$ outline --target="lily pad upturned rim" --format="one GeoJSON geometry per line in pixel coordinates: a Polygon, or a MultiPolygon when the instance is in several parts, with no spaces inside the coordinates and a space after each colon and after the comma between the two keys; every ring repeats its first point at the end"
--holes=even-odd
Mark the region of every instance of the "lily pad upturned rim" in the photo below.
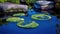
{"type": "Polygon", "coordinates": [[[37,20],[47,20],[51,19],[51,16],[44,14],[35,14],[31,16],[32,19],[37,20]],[[47,19],[40,19],[36,17],[41,17],[39,16],[44,17],[42,16],[47,16],[49,18],[47,19]]]}
{"type": "Polygon", "coordinates": [[[25,25],[22,25],[23,22],[21,22],[17,23],[17,26],[23,28],[35,28],[39,26],[39,24],[34,21],[31,21],[33,22],[25,25]]]}

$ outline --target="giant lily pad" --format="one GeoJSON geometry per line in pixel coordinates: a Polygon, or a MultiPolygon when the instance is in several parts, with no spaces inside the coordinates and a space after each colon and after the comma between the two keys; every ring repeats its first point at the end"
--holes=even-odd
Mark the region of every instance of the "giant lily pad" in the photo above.
{"type": "Polygon", "coordinates": [[[23,13],[15,13],[17,14],[13,14],[13,16],[25,16],[25,14],[23,13]]]}
{"type": "Polygon", "coordinates": [[[39,24],[34,21],[31,21],[33,22],[25,25],[22,25],[23,21],[18,23],[17,22],[17,26],[18,26],[22,28],[35,28],[39,26],[39,24]]]}
{"type": "Polygon", "coordinates": [[[34,16],[33,14],[31,18],[37,20],[47,20],[51,19],[51,16],[44,14],[34,14],[34,16]]]}
{"type": "Polygon", "coordinates": [[[17,22],[25,20],[23,18],[15,17],[10,17],[5,20],[11,22],[17,22]]]}

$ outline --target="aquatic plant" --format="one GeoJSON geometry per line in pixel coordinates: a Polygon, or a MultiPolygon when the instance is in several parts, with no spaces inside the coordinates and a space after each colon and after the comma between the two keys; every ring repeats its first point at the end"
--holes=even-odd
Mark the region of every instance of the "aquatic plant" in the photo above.
{"type": "Polygon", "coordinates": [[[51,16],[44,14],[35,14],[31,16],[32,19],[39,20],[47,20],[51,19],[51,16]]]}
{"type": "Polygon", "coordinates": [[[34,21],[31,21],[33,22],[25,25],[22,25],[24,21],[22,21],[18,23],[17,22],[17,26],[23,28],[35,28],[39,26],[39,24],[34,21]]]}
{"type": "Polygon", "coordinates": [[[7,18],[6,21],[11,22],[18,22],[17,25],[18,27],[25,28],[35,28],[39,26],[39,24],[34,21],[31,22],[31,23],[23,25],[24,23],[24,19],[23,18],[15,17],[9,17],[11,18],[7,18]]]}
{"type": "Polygon", "coordinates": [[[24,20],[23,18],[15,17],[10,17],[6,19],[6,21],[11,22],[18,22],[24,20]]]}
{"type": "Polygon", "coordinates": [[[13,16],[19,16],[17,17],[21,16],[25,16],[25,14],[23,13],[15,13],[17,14],[13,14],[13,16]]]}

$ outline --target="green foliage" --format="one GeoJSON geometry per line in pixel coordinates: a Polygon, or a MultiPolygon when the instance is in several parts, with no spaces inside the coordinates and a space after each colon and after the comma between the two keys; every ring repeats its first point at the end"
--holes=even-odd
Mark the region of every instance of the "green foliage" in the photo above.
{"type": "Polygon", "coordinates": [[[13,3],[20,4],[20,0],[8,0],[8,1],[13,3]]]}
{"type": "Polygon", "coordinates": [[[33,3],[35,3],[36,0],[26,0],[27,5],[28,4],[33,3]]]}
{"type": "Polygon", "coordinates": [[[1,3],[8,2],[8,1],[13,3],[20,4],[20,0],[0,0],[1,3]]]}
{"type": "Polygon", "coordinates": [[[7,2],[7,0],[0,0],[1,3],[7,2]]]}

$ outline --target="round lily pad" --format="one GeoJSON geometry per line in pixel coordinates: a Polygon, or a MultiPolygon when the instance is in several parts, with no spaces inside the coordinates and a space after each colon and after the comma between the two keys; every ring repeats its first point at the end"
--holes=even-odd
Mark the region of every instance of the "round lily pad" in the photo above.
{"type": "Polygon", "coordinates": [[[51,19],[51,16],[44,14],[35,14],[31,16],[32,19],[39,20],[47,20],[51,19]]]}
{"type": "Polygon", "coordinates": [[[15,13],[17,14],[13,14],[13,16],[25,16],[25,14],[23,13],[15,13]]]}
{"type": "Polygon", "coordinates": [[[10,17],[6,19],[6,21],[13,22],[25,21],[24,20],[23,18],[15,17],[10,17]]]}
{"type": "Polygon", "coordinates": [[[34,21],[31,21],[33,22],[25,25],[22,25],[23,21],[18,23],[17,22],[17,26],[18,26],[22,28],[35,28],[39,26],[39,24],[34,21]]]}

